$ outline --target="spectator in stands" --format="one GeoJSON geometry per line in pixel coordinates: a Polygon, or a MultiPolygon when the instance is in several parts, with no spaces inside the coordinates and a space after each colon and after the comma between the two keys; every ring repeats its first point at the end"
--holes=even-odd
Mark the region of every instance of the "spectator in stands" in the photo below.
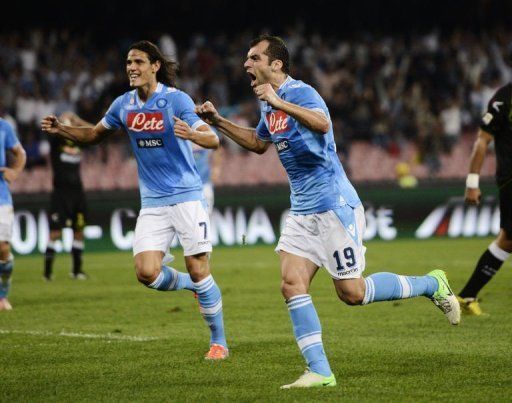
{"type": "MultiPolygon", "coordinates": [[[[284,27],[294,63],[293,75],[319,88],[332,113],[332,121],[341,120],[343,139],[371,141],[383,147],[395,156],[402,152],[404,139],[420,145],[422,154],[431,147],[426,143],[438,140],[425,137],[427,131],[417,123],[423,112],[442,121],[444,146],[449,151],[460,136],[459,121],[470,115],[469,123],[474,129],[489,98],[510,76],[510,69],[505,69],[502,56],[512,41],[512,31],[492,31],[483,36],[462,30],[442,34],[436,30],[425,35],[399,34],[384,36],[368,32],[352,38],[339,38],[333,35],[308,34],[299,24],[284,27]],[[458,107],[439,107],[440,98],[448,95],[457,99],[458,107]],[[427,108],[419,107],[427,101],[427,108]]],[[[41,107],[55,107],[54,114],[73,109],[86,120],[95,120],[113,100],[113,95],[125,91],[125,84],[116,71],[118,61],[122,57],[116,43],[99,45],[91,39],[91,32],[81,32],[77,35],[65,30],[49,32],[0,33],[0,100],[17,122],[22,141],[25,130],[40,114],[41,107]],[[39,90],[48,97],[38,97],[39,90]]],[[[245,119],[245,101],[252,97],[238,63],[239,56],[245,52],[244,46],[252,32],[242,32],[234,36],[220,35],[214,36],[192,35],[187,42],[161,35],[164,46],[179,55],[183,73],[177,86],[197,100],[210,99],[236,113],[236,118],[245,119]]],[[[437,165],[436,158],[427,157],[431,172],[437,165]]],[[[228,143],[228,150],[239,150],[228,143]]]]}
{"type": "Polygon", "coordinates": [[[462,113],[458,99],[456,97],[452,97],[447,100],[445,107],[441,111],[440,118],[443,134],[443,151],[447,153],[451,153],[452,149],[459,139],[462,127],[462,113]]]}
{"type": "Polygon", "coordinates": [[[30,169],[37,166],[42,166],[46,165],[46,160],[45,156],[41,153],[41,143],[39,137],[40,131],[32,124],[24,134],[24,147],[26,154],[26,169],[30,169]]]}

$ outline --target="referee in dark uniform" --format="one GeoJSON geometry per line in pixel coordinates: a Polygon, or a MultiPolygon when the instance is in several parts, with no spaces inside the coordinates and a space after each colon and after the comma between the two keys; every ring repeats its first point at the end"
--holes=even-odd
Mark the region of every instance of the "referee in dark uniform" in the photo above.
{"type": "Polygon", "coordinates": [[[478,292],[489,282],[512,252],[512,101],[512,82],[497,91],[489,102],[487,112],[482,119],[478,136],[474,144],[469,171],[466,182],[465,199],[466,203],[472,205],[478,205],[481,197],[481,192],[479,188],[479,174],[490,142],[494,140],[497,164],[496,177],[499,192],[500,222],[500,231],[496,239],[491,243],[486,251],[482,254],[472,275],[458,296],[463,312],[474,315],[481,315],[482,312],[477,299],[478,292]]]}
{"type": "MultiPolygon", "coordinates": [[[[53,173],[53,191],[51,197],[51,206],[49,218],[50,228],[50,236],[45,254],[44,277],[49,282],[52,278],[53,263],[55,256],[55,241],[61,237],[63,227],[69,227],[73,229],[72,260],[72,269],[70,273],[70,278],[81,280],[87,279],[87,275],[82,271],[82,255],[84,248],[84,229],[86,222],[86,201],[83,186],[80,175],[80,164],[82,156],[82,150],[78,145],[68,140],[50,136],[51,154],[51,162],[53,173]]],[[[62,121],[68,120],[73,125],[90,125],[72,113],[66,113],[61,116],[62,121]]]]}

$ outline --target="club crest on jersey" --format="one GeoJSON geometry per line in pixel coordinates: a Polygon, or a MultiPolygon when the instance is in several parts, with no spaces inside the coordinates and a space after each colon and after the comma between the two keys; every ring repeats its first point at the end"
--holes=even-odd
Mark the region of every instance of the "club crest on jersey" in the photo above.
{"type": "Polygon", "coordinates": [[[271,135],[283,133],[288,130],[288,115],[282,111],[276,111],[274,112],[270,112],[266,114],[266,118],[268,126],[269,131],[271,135]]]}
{"type": "Polygon", "coordinates": [[[129,112],[127,118],[127,122],[128,130],[139,132],[163,132],[165,129],[164,125],[164,121],[162,112],[155,112],[151,113],[141,112],[129,112]]]}
{"type": "Polygon", "coordinates": [[[158,99],[156,103],[159,108],[164,108],[167,104],[167,100],[165,98],[162,98],[158,99]]]}

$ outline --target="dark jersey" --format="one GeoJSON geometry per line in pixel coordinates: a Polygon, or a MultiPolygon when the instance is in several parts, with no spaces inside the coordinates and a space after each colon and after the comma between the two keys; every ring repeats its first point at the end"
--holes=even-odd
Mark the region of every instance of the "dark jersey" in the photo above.
{"type": "Polygon", "coordinates": [[[51,151],[51,161],[53,173],[53,184],[54,188],[65,189],[82,189],[82,182],[80,176],[80,163],[82,156],[82,152],[79,146],[69,140],[62,139],[55,137],[50,137],[51,151]]]}
{"type": "Polygon", "coordinates": [[[487,112],[482,118],[480,128],[493,136],[495,143],[495,150],[497,162],[496,179],[499,186],[503,185],[509,181],[512,181],[512,83],[500,88],[494,95],[489,102],[487,112]]]}

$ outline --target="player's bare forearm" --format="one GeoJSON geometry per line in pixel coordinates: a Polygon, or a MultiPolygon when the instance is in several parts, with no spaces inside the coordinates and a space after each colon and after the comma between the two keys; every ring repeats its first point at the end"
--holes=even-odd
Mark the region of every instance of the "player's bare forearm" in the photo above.
{"type": "Polygon", "coordinates": [[[281,100],[275,107],[298,121],[307,128],[319,134],[325,134],[329,131],[330,123],[326,115],[318,111],[313,110],[285,101],[281,99],[281,100]]]}
{"type": "Polygon", "coordinates": [[[96,127],[88,126],[66,126],[63,131],[64,135],[62,136],[71,140],[77,143],[84,144],[89,144],[93,145],[101,143],[109,134],[113,132],[112,130],[107,130],[99,123],[96,127]],[[102,126],[98,131],[98,126],[102,126]]]}
{"type": "Polygon", "coordinates": [[[273,107],[282,111],[296,120],[309,129],[320,134],[326,134],[329,130],[330,126],[330,122],[327,116],[323,112],[302,107],[296,104],[288,102],[278,96],[270,83],[265,83],[252,88],[258,99],[266,102],[273,107]]]}
{"type": "Polygon", "coordinates": [[[492,135],[482,130],[478,133],[478,137],[475,142],[473,148],[470,161],[469,173],[474,173],[479,174],[484,162],[487,151],[488,146],[492,139],[492,135]]]}
{"type": "Polygon", "coordinates": [[[217,136],[210,128],[202,130],[201,131],[201,127],[196,130],[192,131],[192,135],[190,139],[192,141],[196,144],[204,148],[211,149],[217,149],[219,146],[219,140],[217,136]]]}
{"type": "Polygon", "coordinates": [[[264,153],[267,150],[270,143],[264,142],[257,137],[255,129],[240,126],[221,116],[209,100],[201,105],[198,105],[195,110],[198,115],[206,122],[217,128],[222,133],[234,141],[242,147],[253,152],[260,154],[264,153]]]}
{"type": "Polygon", "coordinates": [[[481,198],[481,192],[478,181],[480,172],[487,152],[488,145],[493,139],[492,135],[482,130],[480,130],[477,138],[474,144],[470,161],[469,173],[466,180],[466,186],[464,195],[466,204],[471,205],[479,205],[481,198]]]}
{"type": "Polygon", "coordinates": [[[5,180],[9,183],[11,183],[16,180],[19,175],[22,171],[25,166],[26,162],[26,153],[21,144],[17,144],[14,148],[9,151],[12,153],[13,157],[8,167],[0,167],[0,176],[3,176],[5,180]]]}
{"type": "Polygon", "coordinates": [[[219,131],[234,141],[242,147],[248,150],[259,154],[263,154],[267,150],[269,143],[258,139],[255,129],[240,126],[221,116],[215,124],[215,126],[219,131]]]}
{"type": "Polygon", "coordinates": [[[75,126],[81,126],[93,127],[95,126],[91,123],[79,117],[76,113],[69,111],[61,114],[59,118],[61,122],[75,126]]]}
{"type": "Polygon", "coordinates": [[[42,119],[41,124],[41,129],[51,135],[55,135],[72,141],[77,143],[88,144],[96,144],[100,142],[109,134],[113,132],[113,130],[108,129],[100,122],[95,126],[89,125],[79,126],[67,125],[58,120],[56,116],[51,115],[42,119]]]}
{"type": "Polygon", "coordinates": [[[477,140],[474,145],[474,146],[470,162],[469,173],[474,173],[479,174],[484,161],[486,153],[487,145],[482,142],[477,140]]]}
{"type": "Polygon", "coordinates": [[[95,143],[96,137],[93,132],[93,128],[88,126],[81,126],[61,125],[57,134],[61,137],[74,141],[74,142],[86,144],[91,143],[95,143]]]}
{"type": "Polygon", "coordinates": [[[24,168],[26,164],[26,153],[24,149],[21,145],[22,144],[18,144],[17,146],[12,149],[12,154],[13,152],[14,158],[12,163],[13,164],[9,167],[18,172],[21,172],[24,168]]]}
{"type": "Polygon", "coordinates": [[[188,140],[204,148],[210,149],[214,149],[218,148],[219,144],[219,140],[216,134],[211,130],[210,126],[206,124],[202,124],[194,129],[186,122],[182,120],[176,116],[173,117],[174,123],[173,129],[175,136],[184,140],[188,140]]]}

